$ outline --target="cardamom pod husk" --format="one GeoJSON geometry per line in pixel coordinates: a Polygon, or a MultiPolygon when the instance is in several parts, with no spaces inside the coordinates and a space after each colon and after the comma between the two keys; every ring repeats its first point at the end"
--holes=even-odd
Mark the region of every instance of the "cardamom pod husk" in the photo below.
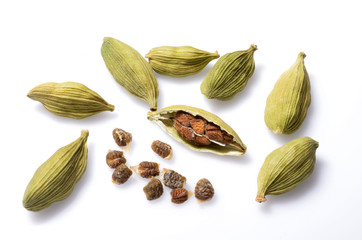
{"type": "Polygon", "coordinates": [[[101,53],[107,68],[117,83],[118,83],[122,86],[131,94],[142,99],[150,104],[150,109],[153,111],[157,109],[158,87],[158,83],[154,73],[149,63],[134,49],[128,45],[120,41],[110,37],[105,37],[101,49],[101,53]]]}
{"type": "Polygon", "coordinates": [[[276,134],[290,134],[296,131],[302,124],[306,116],[309,105],[310,107],[311,99],[310,80],[304,64],[305,53],[300,52],[296,61],[290,68],[281,75],[267,99],[266,104],[264,118],[267,127],[276,134]]]}
{"type": "Polygon", "coordinates": [[[23,199],[23,205],[27,210],[34,211],[39,211],[48,207],[54,202],[63,200],[69,196],[72,192],[76,183],[78,182],[86,169],[88,149],[87,148],[87,139],[89,134],[88,130],[82,130],[81,135],[77,140],[59,149],[45,162],[36,170],[25,191],[23,199]]]}
{"type": "Polygon", "coordinates": [[[194,107],[182,105],[173,105],[154,112],[149,112],[147,116],[149,120],[154,121],[165,131],[176,140],[188,147],[194,150],[204,152],[209,152],[221,155],[229,155],[238,156],[243,155],[246,151],[246,147],[241,140],[235,131],[219,117],[205,110],[194,107]]]}
{"type": "Polygon", "coordinates": [[[248,80],[250,79],[254,72],[255,68],[254,56],[254,52],[257,50],[257,46],[252,44],[248,50],[242,51],[237,51],[223,55],[215,64],[206,77],[202,83],[200,88],[202,93],[209,99],[215,99],[225,101],[232,99],[234,95],[243,90],[247,84],[248,80]]]}
{"type": "Polygon", "coordinates": [[[153,69],[157,73],[174,77],[183,77],[195,74],[201,71],[210,61],[219,57],[218,52],[212,53],[197,49],[193,47],[189,46],[174,47],[170,46],[162,46],[151,49],[146,56],[149,60],[149,62],[153,69]]]}
{"type": "Polygon", "coordinates": [[[316,159],[315,154],[318,147],[319,143],[308,137],[302,137],[292,141],[273,151],[267,156],[261,168],[257,179],[258,189],[256,201],[261,202],[266,201],[265,195],[277,195],[285,193],[293,189],[312,174],[316,159]]]}
{"type": "Polygon", "coordinates": [[[58,83],[50,82],[35,86],[27,95],[31,99],[41,102],[46,109],[56,115],[76,119],[82,119],[104,111],[114,111],[114,106],[108,103],[98,94],[81,83],[71,82],[58,83]]]}

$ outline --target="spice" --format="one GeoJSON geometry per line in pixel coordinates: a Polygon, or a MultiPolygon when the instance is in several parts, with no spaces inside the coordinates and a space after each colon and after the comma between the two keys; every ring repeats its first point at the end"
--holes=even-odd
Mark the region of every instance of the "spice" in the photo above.
{"type": "Polygon", "coordinates": [[[296,131],[300,127],[304,120],[311,102],[310,80],[306,69],[304,65],[304,59],[306,55],[302,52],[300,52],[296,61],[288,70],[281,75],[267,99],[264,118],[266,124],[270,130],[277,134],[290,134],[296,131]]]}
{"type": "Polygon", "coordinates": [[[188,200],[189,196],[190,195],[191,195],[189,191],[188,191],[184,188],[175,188],[177,189],[173,189],[170,194],[171,194],[171,201],[174,203],[179,204],[183,203],[188,200]]]}
{"type": "Polygon", "coordinates": [[[160,177],[164,185],[168,187],[173,189],[178,188],[182,188],[185,186],[186,182],[186,177],[185,177],[178,173],[173,170],[167,169],[165,167],[161,173],[161,177],[160,177]]]}
{"type": "Polygon", "coordinates": [[[142,99],[150,104],[150,109],[153,111],[157,109],[158,87],[158,83],[151,67],[147,61],[134,49],[128,45],[120,41],[110,37],[105,37],[102,45],[101,52],[103,58],[107,68],[115,80],[131,94],[142,99]]]}
{"type": "Polygon", "coordinates": [[[59,149],[46,161],[36,170],[25,191],[23,199],[23,205],[27,210],[34,211],[39,211],[48,207],[54,202],[63,200],[71,194],[75,185],[80,179],[86,169],[88,149],[87,148],[87,139],[89,134],[88,130],[82,130],[81,135],[77,140],[59,149]]]}
{"type": "Polygon", "coordinates": [[[117,166],[117,167],[114,171],[112,175],[112,182],[116,184],[122,184],[126,182],[130,177],[132,175],[132,171],[124,164],[122,163],[121,165],[117,166]]]}
{"type": "Polygon", "coordinates": [[[153,151],[163,158],[168,159],[168,160],[172,158],[173,150],[172,152],[172,147],[170,145],[158,140],[157,140],[152,143],[151,147],[153,151]]]}
{"type": "Polygon", "coordinates": [[[177,47],[167,46],[152,48],[145,58],[149,58],[149,62],[152,67],[154,71],[160,74],[167,75],[174,77],[183,77],[195,74],[202,70],[210,61],[219,57],[219,53],[211,53],[188,46],[177,47]]]}
{"type": "Polygon", "coordinates": [[[214,189],[211,183],[208,179],[204,178],[198,181],[195,188],[195,196],[198,200],[202,201],[206,201],[211,199],[214,195],[214,189]]]}
{"type": "Polygon", "coordinates": [[[50,82],[36,86],[29,92],[27,96],[32,99],[41,102],[46,109],[56,115],[76,119],[82,119],[104,111],[114,111],[114,106],[108,103],[98,94],[81,83],[71,82],[58,83],[50,82]]]}
{"type": "Polygon", "coordinates": [[[112,168],[115,168],[120,165],[126,163],[126,159],[122,151],[113,150],[109,150],[106,156],[106,161],[108,166],[112,168]]]}
{"type": "Polygon", "coordinates": [[[130,143],[132,140],[132,134],[123,130],[119,128],[115,128],[112,133],[114,139],[117,145],[121,147],[128,147],[130,143]]]}
{"type": "Polygon", "coordinates": [[[147,200],[154,200],[160,197],[163,193],[163,188],[162,184],[160,180],[154,177],[152,177],[148,184],[143,188],[143,190],[146,196],[147,200]]]}
{"type": "Polygon", "coordinates": [[[315,163],[315,154],[318,147],[319,143],[308,137],[302,137],[292,141],[273,151],[267,156],[260,170],[258,177],[258,189],[256,201],[261,202],[266,201],[265,195],[277,195],[285,193],[293,189],[312,174],[315,163]]]}
{"type": "Polygon", "coordinates": [[[160,172],[159,169],[159,164],[154,162],[142,161],[144,162],[139,163],[139,165],[133,166],[131,166],[131,169],[137,173],[139,175],[144,178],[150,178],[154,176],[158,176],[160,172]]]}
{"type": "Polygon", "coordinates": [[[192,149],[198,151],[210,152],[221,155],[232,155],[236,156],[243,155],[246,151],[246,147],[234,130],[216,115],[201,109],[183,105],[176,105],[161,109],[157,111],[148,113],[148,119],[154,121],[164,130],[178,141],[192,149]]]}
{"type": "Polygon", "coordinates": [[[254,73],[255,68],[254,57],[253,58],[254,53],[257,49],[256,45],[251,45],[249,49],[244,51],[238,51],[226,54],[220,58],[209,72],[200,87],[201,91],[207,98],[220,100],[224,101],[232,99],[234,96],[236,94],[244,89],[248,81],[254,73]]]}

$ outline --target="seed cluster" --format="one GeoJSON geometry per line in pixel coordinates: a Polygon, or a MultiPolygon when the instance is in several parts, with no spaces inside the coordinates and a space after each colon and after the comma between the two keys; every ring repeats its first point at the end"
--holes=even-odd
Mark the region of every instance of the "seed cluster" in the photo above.
{"type": "Polygon", "coordinates": [[[197,145],[210,145],[211,143],[228,144],[233,142],[233,137],[225,131],[220,129],[220,127],[210,122],[199,116],[194,116],[186,112],[178,111],[174,119],[174,127],[182,138],[197,145]]]}
{"type": "MultiPolygon", "coordinates": [[[[178,204],[184,203],[193,193],[184,188],[187,178],[173,170],[164,168],[160,174],[160,164],[155,162],[145,161],[140,162],[139,164],[128,168],[126,164],[127,161],[122,151],[114,150],[109,150],[106,156],[106,162],[108,166],[115,169],[112,175],[112,182],[115,184],[124,184],[133,174],[132,170],[137,174],[143,178],[150,178],[150,180],[143,188],[147,200],[154,200],[160,198],[164,191],[163,185],[173,190],[170,192],[171,198],[171,202],[178,204]]],[[[158,140],[156,140],[151,144],[151,149],[159,155],[164,158],[172,154],[172,147],[168,144],[158,140]]],[[[117,145],[122,146],[129,144],[132,139],[131,133],[129,133],[119,128],[115,128],[112,133],[117,145]]],[[[210,192],[214,193],[211,183],[205,184],[200,184],[200,180],[198,184],[195,188],[195,193],[198,199],[202,199],[204,200],[211,199],[210,192]]],[[[200,126],[197,125],[197,122],[203,121],[205,126],[211,128],[212,124],[200,118],[193,118],[197,121],[192,121],[192,125],[197,132],[201,134],[200,126]]],[[[186,117],[191,114],[182,113],[184,117],[186,117]]]]}

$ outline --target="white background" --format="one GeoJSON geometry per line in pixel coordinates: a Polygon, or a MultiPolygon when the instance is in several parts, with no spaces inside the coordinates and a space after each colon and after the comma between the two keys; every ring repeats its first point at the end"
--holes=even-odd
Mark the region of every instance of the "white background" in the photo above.
{"type": "Polygon", "coordinates": [[[356,1],[176,1],[35,1],[0,1],[0,17],[1,145],[0,174],[0,239],[90,239],[227,239],[361,239],[362,206],[361,111],[362,93],[361,63],[362,48],[361,25],[362,17],[356,1]],[[159,108],[175,104],[184,104],[200,107],[217,114],[233,127],[248,148],[246,155],[239,157],[226,157],[192,151],[171,138],[154,123],[146,119],[148,104],[130,95],[114,81],[106,68],[100,53],[102,42],[104,36],[111,36],[131,45],[144,56],[153,47],[168,45],[174,46],[189,45],[211,52],[218,50],[221,55],[232,51],[248,49],[251,43],[259,46],[255,54],[256,69],[246,88],[228,103],[205,99],[198,87],[216,60],[212,61],[203,71],[194,76],[177,79],[156,74],[159,84],[159,108]],[[187,177],[187,188],[192,191],[198,179],[206,177],[213,183],[216,193],[212,201],[200,205],[194,197],[180,206],[171,203],[168,188],[159,200],[147,201],[142,190],[147,181],[134,174],[126,184],[118,186],[111,182],[112,171],[104,162],[108,149],[119,149],[110,134],[115,126],[133,133],[132,149],[125,155],[130,166],[145,160],[159,162],[161,166],[173,169],[187,177]],[[58,149],[79,137],[81,129],[89,129],[89,153],[87,170],[69,198],[40,212],[29,212],[22,207],[23,193],[35,170],[58,149]],[[312,176],[292,191],[283,195],[267,197],[268,201],[262,204],[255,202],[257,174],[265,158],[271,151],[300,136],[309,136],[319,142],[316,166],[312,176]],[[280,75],[292,65],[300,51],[306,52],[305,64],[310,76],[312,91],[312,103],[302,127],[294,134],[286,136],[272,134],[264,124],[263,116],[266,98],[280,75]],[[79,81],[97,92],[116,108],[114,112],[105,112],[83,120],[66,119],[47,112],[41,104],[26,97],[28,90],[41,83],[79,81]],[[169,161],[162,159],[152,152],[150,145],[155,138],[168,142],[174,149],[174,158],[169,161]]]}

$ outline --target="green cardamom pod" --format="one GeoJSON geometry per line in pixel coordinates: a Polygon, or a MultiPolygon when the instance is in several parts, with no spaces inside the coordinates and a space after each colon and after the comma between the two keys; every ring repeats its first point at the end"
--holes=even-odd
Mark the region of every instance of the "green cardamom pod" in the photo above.
{"type": "Polygon", "coordinates": [[[244,51],[238,51],[226,54],[221,57],[215,64],[206,77],[202,83],[200,88],[202,93],[209,99],[215,99],[224,101],[232,99],[234,96],[236,94],[244,89],[249,79],[253,74],[255,69],[254,56],[253,58],[254,53],[257,49],[257,45],[251,45],[249,49],[244,51]]]}
{"type": "Polygon", "coordinates": [[[171,136],[178,141],[188,147],[196,151],[209,152],[221,155],[231,155],[236,156],[243,155],[246,151],[246,147],[241,140],[235,131],[219,117],[207,111],[194,107],[182,105],[173,105],[154,112],[149,112],[147,116],[149,120],[154,121],[171,136]]]}
{"type": "Polygon", "coordinates": [[[79,83],[73,82],[55,83],[51,82],[39,85],[33,88],[27,95],[31,99],[41,102],[46,109],[56,115],[76,119],[82,119],[104,111],[114,111],[114,106],[108,103],[99,95],[84,85],[79,83]]]}
{"type": "Polygon", "coordinates": [[[293,189],[303,181],[310,176],[313,171],[315,163],[315,152],[319,145],[319,143],[308,137],[302,137],[292,141],[273,151],[267,156],[260,170],[257,181],[258,185],[258,189],[256,201],[261,202],[266,201],[265,195],[277,195],[285,193],[293,189]]]}
{"type": "Polygon", "coordinates": [[[277,134],[283,133],[284,134],[290,134],[296,131],[302,124],[306,116],[309,105],[310,107],[311,99],[310,80],[306,69],[304,65],[304,59],[306,55],[302,52],[300,52],[296,61],[290,68],[281,75],[267,99],[266,103],[264,119],[267,126],[270,130],[277,134]]]}
{"type": "Polygon", "coordinates": [[[80,179],[86,169],[88,149],[87,148],[87,139],[89,134],[88,130],[82,130],[81,135],[78,139],[68,145],[65,146],[56,151],[51,157],[38,168],[29,183],[25,191],[23,199],[23,205],[27,210],[34,211],[39,211],[48,207],[54,202],[63,200],[71,194],[75,185],[80,179]]]}
{"type": "Polygon", "coordinates": [[[183,77],[195,74],[201,71],[210,61],[219,57],[218,52],[212,53],[197,49],[193,47],[187,46],[176,47],[168,46],[162,46],[151,49],[149,53],[145,57],[149,59],[149,62],[153,69],[157,73],[174,77],[183,77]]]}
{"type": "Polygon", "coordinates": [[[154,73],[149,63],[134,49],[128,45],[120,41],[110,37],[105,37],[102,45],[101,52],[103,58],[107,68],[115,80],[131,94],[142,99],[150,104],[150,109],[153,111],[157,109],[158,87],[158,83],[154,73]]]}

